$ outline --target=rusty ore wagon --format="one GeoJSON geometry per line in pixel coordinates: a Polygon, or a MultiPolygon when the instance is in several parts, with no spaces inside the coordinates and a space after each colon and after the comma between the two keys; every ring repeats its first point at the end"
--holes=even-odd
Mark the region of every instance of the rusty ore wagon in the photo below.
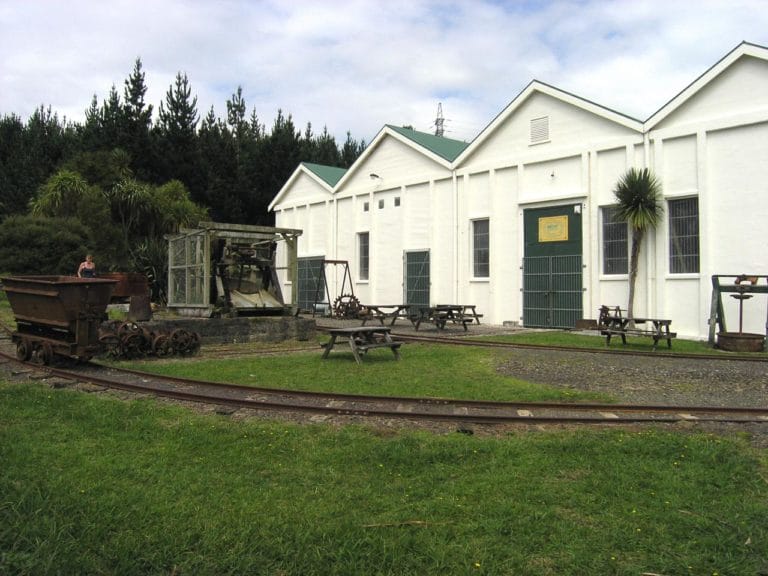
{"type": "Polygon", "coordinates": [[[99,340],[99,327],[107,316],[106,311],[116,281],[111,279],[62,276],[18,276],[2,278],[2,282],[17,323],[17,329],[11,336],[16,348],[17,359],[27,361],[35,355],[48,365],[56,354],[87,361],[103,348],[99,340]]]}

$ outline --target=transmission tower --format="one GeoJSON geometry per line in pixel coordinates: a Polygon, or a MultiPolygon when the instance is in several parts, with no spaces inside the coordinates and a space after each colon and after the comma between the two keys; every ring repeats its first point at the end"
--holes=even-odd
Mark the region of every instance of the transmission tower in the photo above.
{"type": "Polygon", "coordinates": [[[434,123],[435,127],[435,135],[442,137],[444,134],[444,119],[442,109],[442,104],[440,103],[438,104],[437,115],[434,123]]]}

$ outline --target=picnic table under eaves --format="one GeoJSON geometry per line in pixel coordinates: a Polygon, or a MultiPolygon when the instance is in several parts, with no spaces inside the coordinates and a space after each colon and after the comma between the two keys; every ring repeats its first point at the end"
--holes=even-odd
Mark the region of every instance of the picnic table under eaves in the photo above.
{"type": "Polygon", "coordinates": [[[448,323],[459,325],[467,332],[467,326],[473,324],[480,324],[481,314],[477,314],[476,305],[458,304],[440,304],[433,306],[428,306],[400,304],[371,304],[362,306],[359,314],[363,327],[371,320],[378,320],[381,326],[388,325],[394,327],[398,319],[409,320],[417,331],[424,322],[434,324],[438,330],[444,330],[448,323]]]}

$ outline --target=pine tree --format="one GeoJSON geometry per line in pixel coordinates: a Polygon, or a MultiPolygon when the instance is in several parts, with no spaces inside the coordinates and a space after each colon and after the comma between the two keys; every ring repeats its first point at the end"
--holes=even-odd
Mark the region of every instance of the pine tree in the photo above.
{"type": "Polygon", "coordinates": [[[246,119],[246,104],[242,94],[242,87],[238,86],[236,93],[232,95],[231,99],[227,101],[226,105],[227,109],[227,121],[235,136],[239,140],[245,137],[248,127],[248,123],[246,119]]]}
{"type": "Polygon", "coordinates": [[[160,131],[171,140],[177,141],[190,140],[195,136],[198,120],[197,97],[191,97],[191,88],[187,75],[178,72],[175,79],[175,84],[168,89],[165,100],[165,106],[161,103],[159,109],[160,131]]]}
{"type": "Polygon", "coordinates": [[[164,103],[159,105],[159,121],[157,129],[158,141],[158,157],[162,159],[160,163],[161,181],[179,179],[190,191],[194,202],[204,200],[206,186],[204,172],[201,168],[201,158],[196,129],[199,119],[197,109],[197,97],[192,97],[191,87],[187,75],[178,72],[174,84],[167,91],[164,103]]]}
{"type": "Polygon", "coordinates": [[[130,154],[135,172],[140,179],[150,180],[151,167],[153,163],[151,158],[152,148],[151,143],[152,105],[147,105],[144,100],[147,90],[141,59],[137,57],[131,75],[125,80],[124,93],[125,102],[124,107],[123,127],[120,145],[130,154]]]}
{"type": "Polygon", "coordinates": [[[80,128],[81,140],[81,146],[86,151],[93,151],[101,148],[101,140],[103,136],[102,127],[102,117],[96,94],[94,94],[91,101],[89,108],[85,110],[85,124],[80,128]]]}
{"type": "Polygon", "coordinates": [[[321,164],[329,166],[339,166],[341,163],[341,156],[334,137],[330,134],[325,126],[323,132],[320,136],[315,138],[314,153],[312,161],[321,164]]]}
{"type": "Polygon", "coordinates": [[[101,113],[101,130],[102,136],[100,139],[100,147],[115,148],[119,147],[121,142],[124,123],[124,116],[123,105],[119,93],[113,83],[108,99],[103,102],[101,113]]]}
{"type": "Polygon", "coordinates": [[[365,143],[362,139],[359,144],[352,137],[350,132],[348,130],[346,140],[342,148],[341,155],[341,167],[349,168],[365,149],[365,143]]]}

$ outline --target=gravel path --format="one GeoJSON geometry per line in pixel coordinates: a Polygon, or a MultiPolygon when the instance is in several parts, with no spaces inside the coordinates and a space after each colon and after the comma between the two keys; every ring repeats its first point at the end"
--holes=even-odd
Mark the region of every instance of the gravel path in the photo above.
{"type": "Polygon", "coordinates": [[[637,356],[558,351],[526,350],[509,350],[499,368],[500,373],[524,380],[561,387],[608,393],[625,403],[668,404],[687,406],[717,405],[721,406],[768,407],[768,362],[756,362],[732,360],[676,359],[652,356],[637,356]]]}
{"type": "MultiPolygon", "coordinates": [[[[730,360],[678,359],[649,356],[645,357],[571,352],[526,350],[509,350],[498,369],[500,373],[521,379],[564,388],[609,393],[621,403],[660,404],[687,406],[708,406],[768,407],[768,362],[757,362],[730,360]]],[[[752,446],[762,450],[768,450],[768,422],[740,425],[713,423],[698,423],[697,429],[719,434],[746,433],[752,446]]]]}

